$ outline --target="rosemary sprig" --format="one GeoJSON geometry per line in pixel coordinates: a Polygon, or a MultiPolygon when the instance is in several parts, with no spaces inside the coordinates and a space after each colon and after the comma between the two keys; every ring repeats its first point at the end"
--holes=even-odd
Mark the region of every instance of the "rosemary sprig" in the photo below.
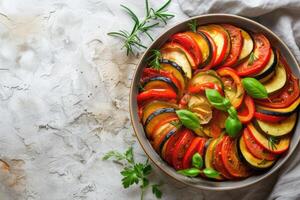
{"type": "Polygon", "coordinates": [[[160,60],[162,56],[161,57],[161,52],[159,50],[153,49],[152,51],[152,55],[148,58],[149,64],[152,67],[150,68],[157,69],[161,69],[160,62],[160,60]]]}
{"type": "Polygon", "coordinates": [[[248,64],[251,65],[253,64],[256,59],[257,61],[257,58],[254,53],[255,52],[251,52],[250,56],[249,57],[248,64]]]}
{"type": "Polygon", "coordinates": [[[166,7],[170,4],[171,0],[169,0],[159,8],[156,10],[153,8],[149,7],[149,3],[148,0],[145,0],[146,14],[146,15],[141,21],[134,12],[129,8],[123,5],[120,6],[129,14],[129,15],[133,21],[134,25],[131,31],[129,32],[125,30],[120,30],[116,32],[109,32],[108,35],[122,38],[124,41],[123,48],[125,47],[127,50],[127,55],[131,54],[135,54],[134,53],[135,50],[139,50],[142,48],[146,49],[146,46],[142,44],[141,37],[140,37],[142,33],[146,34],[153,41],[153,37],[149,34],[149,32],[152,28],[156,27],[162,22],[167,25],[167,20],[168,20],[174,17],[174,15],[169,13],[166,11],[166,7]]]}
{"type": "Polygon", "coordinates": [[[188,24],[189,28],[194,32],[197,32],[197,28],[198,24],[197,26],[197,20],[193,19],[195,20],[191,20],[188,24]]]}
{"type": "Polygon", "coordinates": [[[268,139],[268,144],[269,148],[271,148],[273,150],[277,149],[277,146],[275,146],[279,143],[280,139],[273,136],[269,136],[268,139]]]}

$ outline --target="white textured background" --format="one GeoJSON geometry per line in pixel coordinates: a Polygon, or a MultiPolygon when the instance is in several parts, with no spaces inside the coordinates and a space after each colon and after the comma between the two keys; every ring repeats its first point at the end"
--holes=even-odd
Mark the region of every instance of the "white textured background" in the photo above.
{"type": "MultiPolygon", "coordinates": [[[[122,3],[143,15],[144,2],[135,0],[60,0],[0,0],[0,7],[0,160],[0,200],[24,199],[29,200],[118,199],[139,199],[139,188],[123,190],[121,185],[120,166],[108,161],[100,160],[104,153],[112,149],[124,151],[132,143],[139,158],[144,160],[144,155],[136,141],[130,123],[128,109],[128,99],[130,80],[139,58],[127,57],[120,49],[120,41],[106,35],[107,32],[131,27],[131,21],[118,5],[122,3]],[[8,169],[4,162],[8,164],[8,169]]],[[[194,191],[169,179],[156,168],[151,180],[165,182],[163,189],[164,194],[163,199],[240,199],[265,199],[272,185],[268,182],[268,188],[262,183],[260,187],[225,193],[194,191]]],[[[169,26],[188,17],[179,8],[177,1],[173,1],[169,9],[177,16],[169,22],[169,26]]],[[[162,1],[152,0],[152,6],[160,5],[162,1]]],[[[160,28],[155,30],[154,35],[160,34],[164,30],[160,28]]],[[[147,192],[146,199],[153,199],[151,192],[147,192]]]]}

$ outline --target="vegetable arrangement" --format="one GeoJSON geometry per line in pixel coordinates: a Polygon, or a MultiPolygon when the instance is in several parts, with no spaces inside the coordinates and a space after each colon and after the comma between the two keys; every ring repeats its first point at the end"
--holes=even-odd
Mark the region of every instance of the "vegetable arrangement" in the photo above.
{"type": "Polygon", "coordinates": [[[174,34],[169,39],[159,50],[154,50],[149,58],[148,66],[144,69],[140,82],[139,92],[137,99],[139,110],[139,115],[147,137],[155,150],[166,162],[181,174],[190,177],[202,176],[214,180],[234,180],[248,177],[258,170],[262,171],[270,168],[283,153],[288,150],[293,129],[297,120],[297,111],[300,102],[299,79],[295,77],[279,51],[271,47],[269,40],[263,34],[249,32],[230,24],[210,24],[198,26],[193,20],[189,25],[191,30],[174,34]]]}

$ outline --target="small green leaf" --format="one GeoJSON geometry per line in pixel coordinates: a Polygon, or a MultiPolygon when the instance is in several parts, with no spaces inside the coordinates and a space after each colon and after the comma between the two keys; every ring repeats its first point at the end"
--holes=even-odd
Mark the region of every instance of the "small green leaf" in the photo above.
{"type": "Polygon", "coordinates": [[[230,117],[233,118],[238,118],[238,115],[236,110],[232,105],[227,111],[230,117]]]}
{"type": "Polygon", "coordinates": [[[241,130],[242,129],[242,125],[238,118],[233,118],[230,116],[226,119],[225,124],[225,129],[227,134],[231,137],[236,137],[236,136],[241,130]]]}
{"type": "Polygon", "coordinates": [[[226,111],[229,107],[231,105],[229,100],[221,96],[221,95],[217,90],[213,89],[206,89],[205,92],[206,96],[210,103],[212,105],[217,109],[219,110],[226,111]]]}
{"type": "Polygon", "coordinates": [[[206,177],[211,178],[216,178],[220,175],[219,172],[211,168],[206,168],[203,170],[203,174],[204,173],[206,177]]]}
{"type": "Polygon", "coordinates": [[[193,167],[198,168],[199,168],[199,169],[203,167],[203,160],[202,156],[198,153],[195,153],[192,158],[192,163],[193,167]]]}
{"type": "Polygon", "coordinates": [[[126,157],[122,154],[116,151],[110,151],[106,153],[102,158],[102,160],[107,160],[111,158],[114,158],[114,160],[119,161],[126,159],[124,158],[126,157]]]}
{"type": "Polygon", "coordinates": [[[122,180],[122,184],[124,188],[128,188],[130,186],[135,183],[136,184],[140,183],[139,182],[139,179],[137,171],[132,167],[126,167],[120,172],[123,177],[122,180]]]}
{"type": "Polygon", "coordinates": [[[196,129],[200,127],[200,121],[196,114],[188,110],[177,110],[176,113],[178,116],[183,125],[188,128],[193,130],[196,129]]]}
{"type": "Polygon", "coordinates": [[[268,97],[268,94],[265,87],[259,81],[254,78],[247,77],[247,78],[242,79],[242,82],[243,86],[248,94],[249,95],[254,98],[263,99],[268,97]]]}
{"type": "Polygon", "coordinates": [[[251,52],[251,53],[249,57],[248,64],[251,65],[252,65],[257,58],[254,53],[255,52],[251,52]]]}
{"type": "Polygon", "coordinates": [[[134,163],[133,152],[133,148],[131,147],[130,146],[126,152],[125,151],[125,156],[127,161],[132,164],[134,163]]]}
{"type": "Polygon", "coordinates": [[[152,168],[150,164],[146,164],[148,165],[145,165],[143,170],[143,174],[146,176],[150,174],[152,170],[152,168]]]}
{"type": "Polygon", "coordinates": [[[196,34],[197,30],[197,20],[193,19],[195,20],[190,21],[188,24],[189,28],[193,31],[191,32],[195,32],[196,34]]]}
{"type": "Polygon", "coordinates": [[[177,173],[181,174],[185,176],[191,177],[195,177],[199,175],[201,172],[202,171],[197,168],[188,168],[190,169],[186,169],[177,171],[177,173]]]}
{"type": "Polygon", "coordinates": [[[160,199],[162,197],[162,193],[160,189],[158,188],[162,185],[154,184],[152,186],[152,192],[156,197],[156,198],[160,199]]]}

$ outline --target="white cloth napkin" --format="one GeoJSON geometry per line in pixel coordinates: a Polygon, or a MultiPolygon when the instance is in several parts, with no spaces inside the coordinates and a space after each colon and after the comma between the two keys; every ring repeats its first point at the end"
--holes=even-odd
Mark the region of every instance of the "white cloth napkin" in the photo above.
{"type": "MultiPolygon", "coordinates": [[[[251,18],[259,22],[272,30],[289,46],[299,63],[300,61],[300,0],[250,0],[246,1],[244,0],[177,0],[183,12],[189,16],[193,16],[210,13],[226,13],[235,14],[251,18]]],[[[300,147],[298,147],[293,155],[281,170],[278,177],[273,177],[254,186],[249,189],[241,190],[230,192],[229,196],[222,193],[215,193],[207,192],[204,196],[209,197],[228,199],[260,199],[293,200],[300,199],[300,155],[299,153],[300,147]]]]}

